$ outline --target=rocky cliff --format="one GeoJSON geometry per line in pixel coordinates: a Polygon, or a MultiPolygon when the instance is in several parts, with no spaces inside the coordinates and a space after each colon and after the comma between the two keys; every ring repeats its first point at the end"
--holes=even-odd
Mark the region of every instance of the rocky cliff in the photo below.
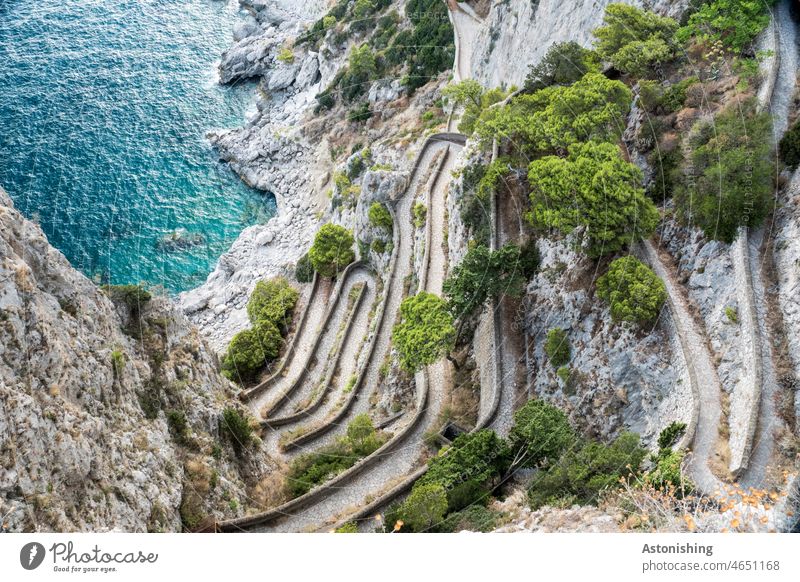
{"type": "Polygon", "coordinates": [[[257,445],[240,457],[220,432],[220,414],[225,406],[234,406],[234,389],[221,375],[204,341],[167,299],[139,297],[115,303],[108,295],[120,299],[120,290],[104,292],[70,266],[62,254],[50,246],[39,226],[19,215],[6,193],[0,189],[0,517],[4,530],[87,531],[180,531],[183,518],[197,528],[206,516],[236,513],[247,502],[246,481],[255,482],[270,462],[258,456],[257,445]]]}

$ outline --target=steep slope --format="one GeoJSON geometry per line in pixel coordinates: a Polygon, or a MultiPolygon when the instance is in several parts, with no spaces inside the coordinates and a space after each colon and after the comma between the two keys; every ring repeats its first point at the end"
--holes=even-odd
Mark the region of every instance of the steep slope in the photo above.
{"type": "Polygon", "coordinates": [[[50,246],[40,227],[18,214],[6,193],[0,189],[0,514],[4,530],[99,531],[181,530],[181,515],[198,527],[206,515],[231,514],[231,499],[246,499],[243,474],[254,480],[270,462],[252,455],[240,461],[220,437],[219,412],[234,401],[230,384],[217,373],[215,360],[202,339],[165,298],[118,306],[87,278],[72,268],[62,254],[50,246]]]}

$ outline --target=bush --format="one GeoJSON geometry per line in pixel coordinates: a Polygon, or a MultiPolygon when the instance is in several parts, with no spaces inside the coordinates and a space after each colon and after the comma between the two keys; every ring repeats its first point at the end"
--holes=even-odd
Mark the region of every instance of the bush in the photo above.
{"type": "Polygon", "coordinates": [[[222,366],[223,373],[230,379],[240,381],[246,381],[254,379],[259,371],[269,362],[278,356],[282,342],[282,337],[280,332],[274,324],[268,321],[261,321],[252,328],[240,332],[234,336],[223,359],[222,366]]]}
{"type": "Polygon", "coordinates": [[[518,96],[505,106],[486,109],[476,125],[476,134],[485,141],[496,138],[507,140],[524,153],[536,154],[564,149],[577,142],[586,141],[618,141],[626,124],[632,96],[631,91],[620,81],[607,79],[603,74],[590,72],[570,86],[552,86],[533,93],[518,96]]]}
{"type": "Polygon", "coordinates": [[[424,85],[441,72],[451,69],[455,57],[454,32],[448,17],[447,5],[439,0],[409,0],[406,4],[406,14],[414,28],[406,34],[402,32],[396,36],[392,46],[398,47],[399,56],[405,59],[408,70],[406,84],[411,91],[424,85]]]}
{"type": "Polygon", "coordinates": [[[455,533],[466,530],[470,531],[487,532],[491,532],[501,525],[501,521],[502,515],[497,512],[487,508],[482,505],[477,504],[471,505],[460,511],[452,513],[446,516],[436,528],[438,532],[445,533],[455,533]]]}
{"type": "Polygon", "coordinates": [[[254,432],[249,418],[233,407],[229,407],[224,409],[220,425],[220,432],[227,435],[236,452],[239,453],[253,442],[254,438],[254,432]]]}
{"type": "Polygon", "coordinates": [[[346,436],[314,452],[301,455],[292,461],[286,479],[286,489],[289,496],[294,498],[304,494],[320,484],[330,479],[354,465],[358,460],[371,454],[386,442],[386,435],[377,432],[366,413],[355,417],[347,427],[346,436]]]}
{"type": "Polygon", "coordinates": [[[656,320],[667,297],[666,288],[663,282],[651,269],[634,257],[626,256],[612,262],[607,273],[599,278],[597,284],[597,295],[610,304],[613,321],[636,323],[643,325],[651,323],[656,320]]]}
{"type": "Polygon", "coordinates": [[[687,170],[691,170],[691,176],[686,178],[676,187],[675,200],[678,212],[685,222],[697,224],[708,237],[729,243],[735,240],[740,226],[755,228],[761,225],[770,207],[774,183],[774,164],[771,145],[772,139],[771,120],[767,112],[757,113],[755,99],[748,99],[731,105],[709,122],[701,122],[694,128],[689,141],[692,151],[687,170]]]}
{"type": "Polygon", "coordinates": [[[603,25],[595,30],[596,49],[602,58],[612,63],[614,67],[620,71],[638,76],[644,76],[654,64],[670,61],[675,56],[673,38],[678,26],[677,22],[670,18],[660,16],[654,13],[623,4],[610,4],[606,9],[603,25]]]}
{"type": "Polygon", "coordinates": [[[582,78],[586,73],[591,71],[595,72],[599,70],[596,55],[591,51],[572,41],[558,43],[553,44],[539,63],[535,65],[531,65],[524,86],[524,90],[529,93],[556,85],[570,85],[582,78]]]}
{"type": "Polygon", "coordinates": [[[435,362],[449,351],[455,342],[456,331],[453,325],[453,318],[444,299],[424,291],[403,300],[400,309],[400,322],[395,325],[392,335],[392,340],[399,353],[401,366],[407,371],[412,373],[435,362]]]}
{"type": "Polygon", "coordinates": [[[623,159],[617,146],[610,143],[587,142],[570,147],[568,157],[548,156],[532,161],[528,173],[531,189],[531,211],[528,218],[534,226],[555,229],[567,234],[583,226],[584,247],[588,255],[594,258],[620,250],[627,244],[650,236],[658,223],[659,214],[652,202],[644,195],[641,170],[623,159]]]}
{"type": "Polygon", "coordinates": [[[618,487],[621,479],[627,479],[637,474],[640,466],[646,455],[645,450],[639,446],[639,436],[632,433],[623,433],[610,445],[592,441],[574,449],[570,449],[539,478],[534,480],[528,493],[531,508],[538,508],[544,505],[567,506],[574,504],[592,504],[596,502],[601,492],[618,487]]]}
{"type": "Polygon", "coordinates": [[[571,353],[571,349],[568,337],[566,331],[560,328],[551,328],[548,332],[544,348],[552,366],[556,368],[564,366],[570,361],[571,353]]]}
{"type": "Polygon", "coordinates": [[[740,52],[751,45],[760,32],[769,24],[770,16],[770,7],[775,4],[776,0],[711,0],[704,3],[689,18],[687,25],[678,31],[677,38],[683,42],[693,37],[710,44],[719,41],[725,46],[735,51],[740,52]]]}
{"type": "Polygon", "coordinates": [[[351,263],[356,258],[353,249],[354,240],[350,231],[341,226],[329,223],[322,226],[316,235],[314,242],[309,252],[309,257],[314,268],[322,277],[333,277],[351,263]]]}
{"type": "Polygon", "coordinates": [[[295,279],[300,283],[309,283],[313,281],[314,269],[308,253],[305,253],[298,261],[295,268],[295,279]]]}
{"type": "Polygon", "coordinates": [[[152,300],[152,295],[143,285],[104,285],[101,288],[109,297],[114,303],[119,303],[123,305],[127,308],[129,315],[132,319],[137,319],[141,310],[146,304],[152,300]]]}
{"type": "Polygon", "coordinates": [[[514,423],[509,434],[509,441],[517,465],[525,467],[537,467],[545,463],[554,463],[569,448],[573,445],[577,437],[572,429],[566,415],[559,409],[538,399],[529,401],[514,414],[514,423]]]}
{"type": "Polygon", "coordinates": [[[691,481],[685,478],[682,471],[682,466],[685,455],[684,451],[663,450],[654,460],[656,464],[654,468],[645,474],[644,478],[644,482],[657,490],[667,491],[671,491],[679,498],[689,494],[695,488],[691,481]]]}
{"type": "Polygon", "coordinates": [[[456,511],[474,503],[485,500],[491,490],[492,482],[506,471],[510,462],[510,450],[506,442],[490,430],[485,429],[460,435],[444,453],[430,460],[428,464],[428,471],[419,479],[418,484],[439,484],[447,493],[449,511],[456,511]]]}
{"type": "Polygon", "coordinates": [[[454,317],[463,318],[469,317],[490,298],[498,299],[504,295],[517,296],[521,295],[527,275],[526,271],[531,268],[529,256],[523,263],[520,247],[508,244],[493,252],[483,245],[479,245],[469,250],[460,263],[453,268],[443,285],[443,291],[447,299],[449,309],[454,317]]]}
{"type": "Polygon", "coordinates": [[[660,450],[671,449],[677,441],[683,434],[687,428],[686,423],[674,421],[659,433],[658,444],[660,450]]]}
{"type": "Polygon", "coordinates": [[[416,202],[413,207],[414,223],[417,228],[421,228],[425,225],[427,214],[427,208],[424,203],[420,202],[416,202]]]}
{"type": "Polygon", "coordinates": [[[358,533],[358,527],[356,523],[352,522],[348,522],[336,529],[334,533],[358,533]]]}
{"type": "Polygon", "coordinates": [[[384,204],[377,202],[373,202],[369,209],[369,220],[371,225],[378,228],[382,228],[388,231],[392,231],[393,227],[393,222],[391,214],[384,204]]]}
{"type": "Polygon", "coordinates": [[[779,149],[781,160],[788,166],[793,169],[797,167],[800,162],[800,122],[797,122],[789,129],[781,139],[779,145],[779,149]]]}
{"type": "Polygon", "coordinates": [[[288,281],[282,277],[276,277],[266,281],[262,280],[257,282],[247,304],[247,311],[250,321],[255,325],[265,321],[271,323],[281,330],[285,330],[289,327],[292,313],[299,297],[299,292],[289,285],[288,281]]]}
{"type": "Polygon", "coordinates": [[[456,106],[464,109],[457,129],[468,136],[473,133],[476,123],[482,112],[492,105],[500,101],[504,98],[503,92],[498,89],[485,90],[479,82],[469,79],[461,82],[448,84],[441,93],[456,106]]]}
{"type": "Polygon", "coordinates": [[[180,444],[185,444],[188,442],[189,434],[189,428],[187,419],[184,411],[180,410],[171,410],[166,413],[168,427],[173,438],[180,444]]]}
{"type": "Polygon", "coordinates": [[[448,504],[446,492],[440,484],[434,483],[427,483],[414,486],[410,494],[402,506],[400,511],[405,525],[413,531],[418,532],[428,531],[441,522],[447,512],[448,504]]]}

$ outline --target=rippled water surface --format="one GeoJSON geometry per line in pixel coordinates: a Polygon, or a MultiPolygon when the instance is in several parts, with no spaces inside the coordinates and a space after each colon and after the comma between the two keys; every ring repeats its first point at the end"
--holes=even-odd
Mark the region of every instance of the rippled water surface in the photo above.
{"type": "Polygon", "coordinates": [[[219,87],[215,78],[215,62],[231,40],[231,28],[239,17],[236,1],[211,0],[0,0],[0,181],[24,214],[38,219],[53,245],[60,249],[74,265],[96,279],[116,283],[145,282],[180,291],[201,283],[244,226],[267,220],[275,211],[274,198],[246,188],[214,155],[204,136],[209,129],[240,125],[253,96],[252,86],[219,87]],[[177,242],[169,238],[177,229],[183,229],[177,242]]]}

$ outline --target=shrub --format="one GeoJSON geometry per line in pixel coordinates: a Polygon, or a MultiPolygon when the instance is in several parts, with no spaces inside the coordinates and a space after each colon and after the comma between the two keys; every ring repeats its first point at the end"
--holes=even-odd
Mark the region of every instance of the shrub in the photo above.
{"type": "Polygon", "coordinates": [[[372,114],[369,103],[365,102],[352,109],[347,113],[347,120],[351,122],[360,123],[368,121],[371,118],[372,114]]]}
{"type": "Polygon", "coordinates": [[[797,122],[789,129],[781,139],[779,145],[779,149],[781,160],[792,169],[796,167],[800,164],[800,122],[797,122]]]}
{"type": "Polygon", "coordinates": [[[369,209],[369,213],[368,213],[370,224],[375,227],[384,229],[390,231],[393,229],[393,222],[391,214],[384,204],[377,202],[373,202],[369,209]]]}
{"type": "Polygon", "coordinates": [[[313,279],[314,269],[308,253],[305,253],[298,261],[295,268],[295,279],[301,283],[310,283],[313,279]]]}
{"type": "Polygon", "coordinates": [[[266,281],[262,280],[257,282],[247,304],[247,311],[250,321],[255,325],[265,321],[274,324],[278,329],[285,330],[291,322],[291,315],[299,297],[299,292],[289,285],[288,281],[282,277],[276,277],[266,281]]]}
{"type": "Polygon", "coordinates": [[[533,92],[554,85],[570,85],[577,81],[590,71],[597,72],[599,68],[595,53],[572,41],[553,44],[539,63],[535,65],[531,65],[524,86],[525,92],[533,92]]]}
{"type": "Polygon", "coordinates": [[[439,484],[447,493],[449,511],[456,511],[486,498],[491,488],[492,481],[507,470],[510,460],[510,450],[506,442],[490,430],[485,429],[470,433],[459,435],[446,451],[428,462],[428,471],[419,479],[418,484],[439,484]]]}
{"type": "Polygon", "coordinates": [[[304,494],[316,486],[330,479],[354,465],[359,459],[373,453],[386,441],[386,436],[377,432],[367,414],[363,414],[354,418],[347,427],[346,436],[316,451],[302,455],[292,461],[286,479],[286,490],[290,497],[294,498],[304,494]]]}
{"type": "Polygon", "coordinates": [[[416,202],[413,207],[414,223],[417,228],[421,228],[425,225],[427,214],[427,208],[424,203],[420,202],[416,202]]]}
{"type": "Polygon", "coordinates": [[[234,336],[223,359],[222,366],[223,373],[230,379],[244,381],[252,380],[268,361],[275,359],[279,353],[282,342],[281,333],[273,323],[268,321],[260,321],[253,328],[242,331],[234,336]]]}
{"type": "Polygon", "coordinates": [[[682,422],[674,421],[661,431],[658,438],[658,446],[660,450],[671,449],[677,441],[683,434],[687,428],[686,424],[682,422]]]}
{"type": "Polygon", "coordinates": [[[141,310],[146,304],[152,300],[152,295],[143,285],[106,285],[101,288],[109,297],[113,302],[122,304],[127,308],[129,315],[132,319],[137,319],[141,310]]]}
{"type": "Polygon", "coordinates": [[[249,446],[254,439],[254,433],[250,419],[235,408],[231,407],[226,407],[223,412],[222,418],[220,422],[220,431],[228,436],[236,452],[239,453],[244,449],[249,446]]]}
{"type": "Polygon", "coordinates": [[[309,257],[314,268],[322,277],[333,277],[355,259],[353,248],[354,240],[350,231],[341,226],[330,223],[322,226],[316,235],[314,242],[309,252],[309,257]]]}
{"type": "Polygon", "coordinates": [[[447,85],[442,91],[442,95],[454,103],[454,105],[464,109],[458,127],[459,131],[468,135],[472,134],[476,123],[483,111],[504,98],[503,92],[497,89],[485,90],[479,82],[469,79],[464,81],[447,85]]]}
{"type": "Polygon", "coordinates": [[[620,71],[638,76],[646,74],[653,65],[671,60],[674,56],[673,38],[678,26],[677,22],[670,18],[660,16],[654,13],[623,4],[610,4],[606,9],[603,25],[595,30],[596,49],[602,58],[609,61],[620,71]]]}
{"type": "Polygon", "coordinates": [[[701,228],[707,237],[730,243],[735,239],[741,226],[755,228],[761,225],[770,207],[773,184],[774,163],[772,159],[772,141],[771,120],[767,112],[757,113],[755,99],[736,102],[717,115],[713,121],[698,123],[690,136],[691,158],[688,163],[691,174],[676,187],[675,200],[678,212],[685,222],[692,222],[701,228]]]}
{"type": "Polygon", "coordinates": [[[599,278],[597,284],[597,295],[610,304],[613,321],[636,323],[643,325],[653,322],[658,316],[667,297],[666,288],[663,282],[651,269],[634,257],[626,256],[612,262],[607,273],[599,278]]]}
{"type": "Polygon", "coordinates": [[[547,156],[530,163],[528,175],[531,188],[531,211],[528,218],[534,226],[556,229],[567,234],[582,226],[585,251],[591,258],[620,250],[624,245],[651,236],[659,220],[658,210],[643,192],[641,170],[622,158],[618,147],[610,143],[588,143],[570,146],[568,157],[547,156]]]}
{"type": "Polygon", "coordinates": [[[490,298],[498,299],[503,295],[519,296],[522,292],[527,270],[531,265],[527,262],[523,263],[520,248],[514,245],[507,245],[493,252],[483,245],[478,245],[468,251],[460,263],[453,268],[443,285],[443,292],[447,298],[449,310],[455,317],[462,318],[469,317],[490,298]]]}
{"type": "Polygon", "coordinates": [[[629,111],[632,95],[630,90],[620,81],[607,79],[603,74],[590,72],[569,87],[555,86],[546,88],[531,94],[518,96],[505,106],[486,109],[474,129],[482,140],[507,139],[519,149],[532,154],[564,149],[580,141],[617,141],[627,123],[626,118],[629,111]]]}
{"type": "Polygon", "coordinates": [[[552,366],[556,368],[564,366],[569,362],[571,355],[571,349],[568,337],[566,331],[560,328],[551,328],[548,332],[544,348],[552,366]]]}
{"type": "Polygon", "coordinates": [[[180,444],[186,444],[189,437],[189,428],[187,419],[184,411],[180,410],[171,410],[166,413],[168,427],[173,438],[180,444]]]}
{"type": "Polygon", "coordinates": [[[406,370],[413,373],[425,366],[433,363],[447,353],[454,343],[456,331],[453,325],[453,317],[448,310],[445,299],[424,291],[403,300],[400,309],[400,322],[395,325],[392,335],[392,340],[399,353],[401,366],[406,370]]]}
{"type": "Polygon", "coordinates": [[[447,495],[443,487],[436,483],[427,483],[414,486],[411,492],[399,511],[403,517],[403,521],[412,531],[424,532],[429,530],[441,522],[448,509],[447,495]]]}
{"type": "Polygon", "coordinates": [[[392,46],[399,47],[398,56],[405,59],[408,70],[406,84],[412,92],[422,86],[441,72],[451,69],[455,57],[454,32],[448,17],[447,6],[439,0],[409,0],[406,4],[406,15],[413,25],[413,30],[400,32],[395,38],[392,46]]]}
{"type": "Polygon", "coordinates": [[[277,56],[277,60],[283,63],[289,64],[293,63],[295,59],[294,54],[289,47],[283,47],[279,52],[277,56]]]}
{"type": "Polygon", "coordinates": [[[537,467],[544,463],[554,463],[569,448],[573,445],[577,437],[572,429],[566,416],[561,410],[541,400],[536,399],[529,401],[514,414],[514,423],[509,434],[510,445],[518,466],[531,467],[537,467]]]}
{"type": "Polygon", "coordinates": [[[538,508],[544,505],[567,506],[574,504],[592,504],[596,502],[601,492],[620,486],[620,479],[627,479],[635,475],[646,455],[645,450],[640,447],[638,435],[631,433],[623,433],[610,445],[592,441],[584,443],[581,447],[570,449],[539,478],[534,480],[528,493],[529,501],[532,508],[538,508]]]}
{"type": "Polygon", "coordinates": [[[673,491],[675,495],[679,498],[683,497],[691,492],[695,488],[691,481],[685,478],[682,471],[682,466],[685,455],[684,451],[665,450],[655,457],[655,467],[644,475],[644,482],[657,490],[668,491],[673,491]]]}
{"type": "Polygon", "coordinates": [[[333,533],[358,533],[358,527],[356,523],[352,522],[348,522],[336,529],[333,533]]]}
{"type": "Polygon", "coordinates": [[[710,44],[716,41],[720,41],[727,47],[739,53],[749,46],[763,29],[768,25],[770,17],[770,7],[775,4],[776,0],[711,0],[704,3],[689,18],[687,25],[678,31],[677,37],[682,43],[693,37],[710,44]]]}
{"type": "Polygon", "coordinates": [[[725,314],[729,322],[736,324],[739,321],[738,317],[738,313],[737,309],[733,307],[727,306],[725,309],[725,314]]]}

